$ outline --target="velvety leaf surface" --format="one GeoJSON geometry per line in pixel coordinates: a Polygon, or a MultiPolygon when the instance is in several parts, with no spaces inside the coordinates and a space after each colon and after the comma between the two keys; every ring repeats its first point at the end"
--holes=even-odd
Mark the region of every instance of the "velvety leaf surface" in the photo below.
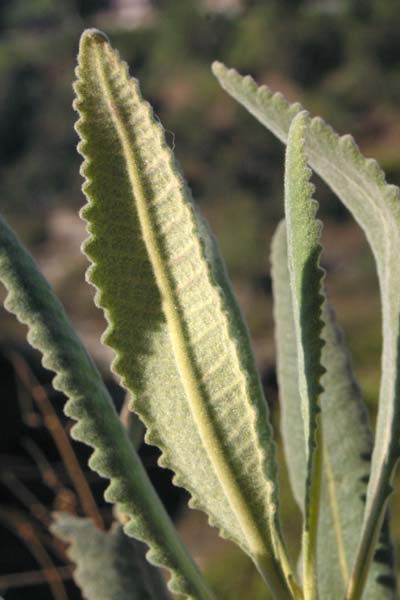
{"type": "Polygon", "coordinates": [[[125,535],[120,525],[116,525],[108,532],[100,531],[91,520],[77,517],[66,513],[57,513],[51,529],[56,536],[69,543],[68,556],[77,565],[74,574],[74,579],[81,590],[84,598],[88,600],[166,600],[170,598],[160,571],[147,562],[145,556],[147,550],[144,544],[125,535]]]}
{"type": "MultiPolygon", "coordinates": [[[[383,172],[375,161],[363,157],[351,136],[347,135],[340,137],[320,118],[312,118],[309,123],[306,139],[306,150],[310,165],[327,183],[352,213],[365,232],[375,257],[381,292],[383,341],[381,390],[376,433],[376,441],[373,453],[371,475],[368,487],[366,510],[362,533],[362,541],[357,559],[358,580],[362,581],[365,577],[374,540],[379,531],[391,489],[390,483],[399,454],[400,421],[399,334],[400,302],[400,262],[398,256],[400,244],[400,189],[387,183],[383,172]]],[[[265,86],[258,87],[251,77],[243,77],[234,70],[229,70],[220,63],[214,63],[213,70],[222,86],[251,113],[280,139],[286,143],[291,120],[303,108],[298,104],[289,104],[281,94],[274,94],[265,86]]],[[[349,598],[359,598],[359,591],[349,589],[349,598]]]]}
{"type": "Polygon", "coordinates": [[[303,424],[306,463],[303,532],[303,553],[305,598],[314,598],[316,586],[316,544],[320,490],[322,443],[318,423],[319,405],[319,397],[322,390],[320,380],[323,370],[321,365],[322,331],[321,308],[323,300],[321,289],[324,273],[320,266],[321,244],[321,224],[315,217],[318,205],[312,196],[314,188],[310,181],[311,172],[307,164],[304,147],[307,124],[307,113],[301,112],[293,119],[289,133],[285,165],[285,207],[287,238],[287,252],[290,288],[289,292],[291,297],[297,361],[297,384],[303,424]]]}
{"type": "MultiPolygon", "coordinates": [[[[276,469],[271,429],[247,334],[236,307],[231,307],[232,300],[225,275],[211,255],[209,236],[194,210],[190,195],[165,141],[162,127],[141,95],[136,81],[129,78],[127,67],[100,32],[89,30],[82,36],[77,74],[75,107],[81,116],[76,126],[82,140],[79,149],[85,159],[83,170],[86,181],[84,188],[89,203],[82,211],[90,236],[83,249],[93,263],[87,277],[97,288],[97,302],[105,311],[109,326],[103,340],[117,352],[113,368],[132,395],[132,407],[141,417],[148,429],[146,440],[162,449],[161,464],[175,471],[175,483],[186,488],[192,496],[191,505],[208,513],[211,523],[251,555],[262,572],[268,571],[271,585],[285,598],[287,593],[278,559],[285,560],[277,518],[276,469]],[[219,286],[216,279],[225,281],[219,286]]],[[[289,566],[283,567],[289,577],[289,566]]]]}
{"type": "MultiPolygon", "coordinates": [[[[318,541],[318,579],[320,598],[327,600],[343,598],[354,560],[363,519],[372,448],[372,436],[368,423],[366,408],[353,372],[350,357],[332,307],[324,301],[322,314],[324,324],[322,335],[324,342],[321,361],[326,370],[322,378],[321,410],[324,449],[322,487],[318,541]]],[[[272,247],[272,268],[278,373],[281,408],[281,427],[290,478],[298,505],[303,506],[306,466],[301,409],[298,395],[296,346],[287,257],[286,226],[281,222],[274,237],[272,247]]],[[[388,550],[387,528],[384,528],[375,559],[372,564],[363,598],[367,600],[395,600],[393,563],[393,557],[388,550]]]]}
{"type": "Polygon", "coordinates": [[[56,373],[52,385],[68,397],[64,410],[67,415],[78,422],[72,430],[73,437],[93,447],[94,451],[88,464],[102,476],[110,479],[111,483],[105,493],[106,500],[118,504],[118,510],[127,516],[129,533],[146,542],[150,548],[148,559],[171,570],[170,588],[193,599],[207,600],[214,598],[177,536],[175,529],[158,498],[115,410],[111,399],[96,368],[72,328],[60,303],[56,298],[47,282],[39,272],[30,256],[17,239],[9,227],[0,218],[0,280],[9,292],[4,306],[28,327],[28,341],[43,354],[43,366],[56,373]]]}

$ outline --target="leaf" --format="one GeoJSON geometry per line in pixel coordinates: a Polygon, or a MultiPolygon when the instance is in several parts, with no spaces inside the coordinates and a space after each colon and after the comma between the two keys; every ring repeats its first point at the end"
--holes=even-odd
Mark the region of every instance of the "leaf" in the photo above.
{"type": "MultiPolygon", "coordinates": [[[[309,123],[306,139],[306,151],[310,165],[326,182],[351,212],[364,231],[372,249],[376,262],[382,301],[382,324],[383,334],[382,373],[379,408],[370,480],[368,487],[366,510],[351,588],[348,592],[348,598],[354,600],[360,597],[377,536],[379,532],[388,499],[392,490],[391,483],[399,455],[400,418],[399,335],[400,300],[400,262],[397,257],[400,244],[400,189],[386,183],[384,174],[375,160],[363,158],[351,135],[340,137],[321,118],[312,118],[309,123]]],[[[214,63],[213,70],[222,86],[252,114],[285,143],[292,118],[303,109],[299,103],[290,105],[281,94],[274,94],[265,86],[258,87],[250,77],[243,77],[233,70],[229,70],[220,63],[214,63]]]]}
{"type": "Polygon", "coordinates": [[[312,198],[314,187],[310,182],[311,171],[308,167],[304,149],[307,124],[307,113],[301,112],[293,119],[289,133],[285,165],[285,208],[287,235],[288,263],[297,360],[297,378],[299,399],[301,403],[305,448],[305,483],[303,539],[304,591],[306,600],[316,598],[317,577],[316,570],[316,545],[320,493],[322,441],[318,425],[319,399],[322,390],[320,380],[323,370],[321,364],[322,332],[321,307],[323,300],[321,289],[324,272],[320,266],[321,247],[320,243],[322,223],[315,218],[318,203],[312,198]]]}
{"type": "Polygon", "coordinates": [[[109,532],[100,531],[91,520],[77,517],[66,513],[55,513],[55,521],[51,527],[52,533],[70,544],[67,555],[78,566],[74,572],[74,579],[79,586],[85,599],[90,600],[168,600],[169,596],[163,579],[159,570],[149,564],[145,558],[146,548],[142,543],[125,536],[121,525],[115,525],[109,532]]]}
{"type": "MultiPolygon", "coordinates": [[[[372,448],[372,434],[368,425],[367,412],[353,372],[349,353],[345,345],[342,332],[337,323],[333,308],[326,301],[323,305],[322,313],[324,325],[322,336],[325,343],[322,349],[322,363],[326,370],[322,378],[323,391],[320,399],[324,449],[320,518],[318,538],[318,583],[320,598],[326,600],[335,600],[343,597],[357,549],[358,537],[362,524],[372,448]]],[[[291,304],[285,226],[282,221],[277,230],[272,245],[272,271],[279,385],[281,408],[281,426],[290,479],[298,505],[303,506],[305,476],[306,468],[302,420],[297,388],[297,362],[293,315],[291,304]]],[[[395,596],[395,579],[393,569],[393,558],[385,527],[379,549],[370,569],[363,600],[393,600],[395,596]]]]}
{"type": "Polygon", "coordinates": [[[306,453],[304,427],[301,406],[299,397],[297,344],[295,330],[288,265],[286,233],[286,222],[281,221],[272,240],[271,265],[272,284],[274,303],[275,341],[277,357],[277,370],[280,404],[281,430],[289,477],[296,502],[304,514],[304,506],[306,475],[306,453]]]}
{"type": "MultiPolygon", "coordinates": [[[[189,192],[166,144],[162,127],[154,117],[150,106],[142,99],[137,82],[129,77],[127,68],[102,34],[89,29],[81,38],[75,106],[81,116],[76,126],[82,140],[78,148],[85,159],[82,171],[86,179],[84,190],[89,202],[82,211],[90,236],[83,249],[93,264],[88,273],[88,280],[97,287],[96,302],[104,309],[109,325],[103,340],[117,352],[113,368],[120,377],[123,385],[132,392],[132,407],[148,427],[146,441],[157,446],[163,451],[160,463],[176,472],[174,482],[188,490],[192,496],[191,505],[208,513],[211,523],[250,554],[264,575],[268,573],[270,583],[284,599],[288,594],[279,560],[285,560],[277,516],[276,463],[268,413],[244,327],[231,303],[230,292],[217,285],[215,280],[220,269],[210,256],[210,242],[201,221],[194,211],[189,192]],[[237,329],[246,343],[239,348],[237,329]]],[[[291,579],[289,566],[284,564],[286,578],[291,579]]]]}
{"type": "Polygon", "coordinates": [[[69,399],[64,408],[66,414],[77,421],[71,432],[74,438],[91,446],[94,450],[88,465],[111,482],[104,495],[107,501],[117,503],[119,511],[129,517],[127,528],[130,534],[145,542],[151,548],[148,557],[151,563],[166,567],[172,574],[169,586],[172,591],[181,593],[194,600],[208,600],[214,598],[177,536],[175,529],[163,507],[117,415],[111,399],[96,368],[70,325],[60,302],[56,298],[47,282],[39,272],[30,256],[4,221],[0,219],[0,280],[9,291],[4,306],[28,327],[28,342],[43,354],[43,366],[56,373],[53,383],[54,388],[64,393],[69,399]]]}

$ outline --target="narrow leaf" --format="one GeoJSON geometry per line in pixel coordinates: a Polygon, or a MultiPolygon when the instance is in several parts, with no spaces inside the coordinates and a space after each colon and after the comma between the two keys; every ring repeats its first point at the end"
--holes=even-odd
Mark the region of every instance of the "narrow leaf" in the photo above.
{"type": "MultiPolygon", "coordinates": [[[[352,370],[351,360],[333,310],[328,303],[324,302],[322,312],[324,324],[322,335],[324,342],[321,361],[326,370],[322,378],[323,391],[321,398],[324,455],[318,545],[318,586],[321,600],[333,600],[343,597],[357,549],[358,537],[362,524],[372,448],[372,435],[368,425],[367,412],[352,370]]],[[[297,502],[302,508],[306,467],[302,419],[297,388],[297,361],[293,314],[291,303],[285,225],[281,222],[272,242],[272,269],[278,372],[281,409],[281,426],[290,479],[297,502]]],[[[396,590],[392,555],[385,527],[375,559],[371,566],[364,594],[364,600],[394,600],[396,590]]]]}
{"type": "Polygon", "coordinates": [[[8,226],[0,218],[0,280],[9,292],[4,306],[16,316],[20,322],[28,326],[28,342],[43,354],[43,366],[56,373],[52,386],[70,398],[63,409],[67,415],[78,422],[71,431],[73,437],[93,447],[94,451],[89,462],[90,467],[102,476],[110,479],[111,483],[105,493],[106,500],[118,504],[119,511],[130,517],[126,528],[130,534],[145,542],[150,547],[149,562],[166,567],[171,573],[170,590],[182,593],[193,600],[214,598],[177,536],[173,525],[163,507],[117,415],[110,397],[96,368],[72,328],[60,303],[56,298],[47,282],[39,272],[30,256],[22,246],[8,226]]]}
{"type": "Polygon", "coordinates": [[[323,370],[321,364],[322,332],[321,308],[323,297],[321,291],[322,280],[324,273],[319,264],[321,249],[320,241],[321,233],[321,223],[314,218],[318,204],[312,197],[314,188],[310,181],[311,172],[307,165],[304,147],[307,122],[306,113],[302,112],[293,120],[289,133],[285,169],[285,207],[288,247],[288,263],[297,357],[298,390],[304,429],[306,474],[305,483],[303,552],[304,576],[304,592],[306,600],[317,598],[316,561],[316,549],[322,450],[318,424],[319,396],[322,390],[320,380],[323,370]]]}
{"type": "Polygon", "coordinates": [[[78,566],[74,572],[74,579],[80,588],[85,599],[90,600],[168,600],[169,596],[163,579],[159,570],[148,563],[145,558],[146,548],[142,543],[126,536],[120,525],[115,525],[109,532],[100,531],[91,520],[77,517],[66,513],[56,513],[54,522],[51,528],[52,533],[64,541],[69,542],[68,557],[78,566]]]}
{"type": "MultiPolygon", "coordinates": [[[[379,408],[371,473],[368,489],[366,509],[352,582],[348,594],[348,599],[355,600],[360,597],[389,496],[392,490],[391,482],[399,456],[400,414],[400,379],[399,374],[400,326],[400,262],[397,257],[400,244],[400,189],[387,183],[383,172],[375,161],[363,157],[350,135],[339,137],[321,118],[313,118],[310,122],[306,137],[306,151],[310,165],[327,183],[351,212],[364,231],[372,249],[376,262],[382,301],[382,322],[383,338],[382,371],[379,408]]],[[[243,77],[234,70],[229,70],[220,63],[214,63],[213,70],[222,86],[252,114],[282,141],[286,143],[291,120],[303,108],[298,104],[289,104],[280,93],[274,94],[265,86],[258,87],[250,77],[243,77]]]]}
{"type": "MultiPolygon", "coordinates": [[[[286,561],[277,520],[276,466],[270,423],[247,336],[224,286],[215,284],[221,271],[210,255],[210,244],[201,221],[194,211],[190,195],[166,144],[162,127],[154,117],[150,106],[142,99],[137,82],[129,77],[127,68],[102,34],[91,29],[83,34],[80,48],[75,107],[81,116],[76,126],[82,140],[79,149],[85,160],[82,171],[86,179],[84,190],[89,202],[82,212],[91,236],[83,248],[93,264],[87,276],[98,290],[97,302],[105,311],[109,326],[103,339],[117,352],[113,368],[132,395],[132,406],[148,427],[146,440],[162,450],[161,464],[175,471],[175,483],[186,488],[192,496],[191,505],[208,513],[211,522],[252,556],[261,572],[268,575],[270,584],[284,599],[288,593],[280,561],[286,561]],[[245,343],[240,349],[236,333],[238,329],[245,343]]],[[[291,580],[290,569],[286,562],[283,567],[287,579],[291,580]]]]}

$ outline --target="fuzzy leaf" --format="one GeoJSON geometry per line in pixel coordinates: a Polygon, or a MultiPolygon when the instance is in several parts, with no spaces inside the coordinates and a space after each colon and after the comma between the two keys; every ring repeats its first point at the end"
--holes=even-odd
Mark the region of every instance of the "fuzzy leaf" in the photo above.
{"type": "Polygon", "coordinates": [[[53,534],[70,544],[67,553],[69,558],[78,566],[74,572],[74,579],[81,589],[83,596],[86,600],[166,600],[170,598],[160,571],[148,563],[145,558],[146,548],[142,543],[125,536],[121,525],[115,525],[109,532],[100,531],[91,520],[77,517],[66,513],[56,513],[54,522],[51,528],[53,534]]]}
{"type": "Polygon", "coordinates": [[[271,585],[286,595],[281,568],[273,555],[284,556],[277,518],[276,466],[274,450],[266,403],[261,390],[246,332],[240,337],[247,342],[239,348],[236,330],[244,331],[244,326],[230,306],[231,297],[215,280],[220,270],[210,257],[210,241],[193,207],[190,195],[165,141],[162,127],[154,117],[150,105],[142,100],[137,81],[129,78],[127,68],[102,34],[90,29],[82,35],[77,75],[75,107],[81,116],[76,126],[82,140],[79,149],[85,160],[82,171],[86,179],[84,190],[89,203],[82,211],[90,236],[83,249],[94,265],[88,270],[88,280],[97,287],[97,303],[104,309],[109,326],[103,340],[117,352],[113,368],[126,388],[132,392],[132,407],[140,416],[148,428],[146,440],[162,450],[161,464],[175,471],[175,483],[187,489],[192,496],[191,505],[208,513],[211,522],[252,556],[262,572],[268,569],[271,585]]]}
{"type": "Polygon", "coordinates": [[[63,411],[70,417],[78,421],[71,432],[74,438],[91,446],[94,450],[89,462],[90,467],[102,476],[110,479],[111,483],[105,493],[105,499],[118,505],[119,511],[129,517],[127,528],[130,534],[143,541],[151,548],[148,557],[151,563],[166,567],[171,573],[170,589],[181,593],[194,600],[211,600],[213,596],[178,538],[173,525],[163,507],[117,415],[110,397],[96,368],[72,328],[61,305],[29,255],[6,224],[0,218],[0,280],[9,291],[4,306],[28,327],[28,342],[43,354],[43,366],[56,373],[53,383],[54,388],[64,393],[68,399],[63,411]]]}
{"type": "MultiPolygon", "coordinates": [[[[333,600],[343,597],[357,549],[358,537],[362,524],[372,448],[372,436],[368,423],[367,412],[352,370],[350,357],[332,307],[324,301],[322,312],[324,327],[322,333],[324,343],[321,361],[326,370],[322,378],[321,413],[324,449],[322,486],[318,543],[318,585],[321,600],[333,600]]],[[[281,409],[281,426],[290,479],[298,505],[303,506],[306,465],[301,411],[297,388],[297,362],[293,315],[291,303],[285,225],[281,222],[272,242],[272,268],[278,373],[281,409]]],[[[367,600],[395,600],[395,579],[393,571],[393,560],[386,526],[382,534],[375,560],[372,564],[363,598],[367,600]]]]}
{"type": "MultiPolygon", "coordinates": [[[[392,490],[390,483],[399,457],[400,415],[400,395],[399,358],[400,342],[399,328],[400,322],[400,262],[398,258],[400,243],[400,189],[387,183],[383,172],[375,161],[363,157],[351,136],[347,135],[340,137],[320,118],[312,118],[308,127],[306,139],[306,151],[310,165],[327,183],[351,212],[364,231],[372,249],[376,262],[382,301],[382,323],[383,337],[382,370],[379,409],[365,515],[355,570],[357,575],[349,591],[349,598],[358,598],[367,572],[376,537],[379,531],[389,496],[392,490]],[[358,590],[353,590],[357,579],[358,590]]],[[[274,94],[265,86],[258,87],[251,77],[243,77],[234,70],[229,70],[220,63],[214,63],[213,70],[222,86],[252,114],[282,141],[286,143],[291,120],[303,108],[298,103],[290,105],[281,94],[274,94]]]]}
{"type": "Polygon", "coordinates": [[[322,332],[321,308],[323,297],[321,291],[321,286],[324,273],[319,264],[321,251],[321,224],[315,217],[318,204],[312,197],[314,187],[310,182],[311,171],[308,167],[304,150],[307,121],[307,113],[301,112],[293,120],[289,133],[285,169],[285,207],[288,247],[288,264],[296,347],[298,392],[303,422],[306,467],[304,508],[303,551],[305,598],[308,598],[307,587],[312,598],[312,590],[316,588],[316,549],[322,448],[318,425],[319,397],[322,390],[320,380],[323,370],[321,364],[322,332]]]}

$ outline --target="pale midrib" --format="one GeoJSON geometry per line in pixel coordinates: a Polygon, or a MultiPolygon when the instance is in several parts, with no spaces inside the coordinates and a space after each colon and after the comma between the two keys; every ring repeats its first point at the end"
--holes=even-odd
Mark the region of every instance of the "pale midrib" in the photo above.
{"type": "Polygon", "coordinates": [[[336,491],[336,487],[328,451],[325,447],[324,456],[325,474],[327,479],[328,489],[329,505],[332,516],[332,522],[333,522],[337,546],[340,569],[344,585],[346,586],[349,579],[349,571],[346,554],[342,533],[342,527],[336,491]]]}
{"type": "MultiPolygon", "coordinates": [[[[393,242],[392,228],[388,230],[387,222],[397,222],[383,198],[378,207],[369,194],[353,179],[343,170],[339,172],[332,160],[324,169],[333,170],[346,180],[348,186],[355,186],[359,193],[366,201],[380,223],[383,231],[388,233],[383,235],[383,251],[375,250],[375,236],[368,236],[378,265],[378,273],[381,285],[381,290],[383,314],[383,328],[384,334],[382,374],[382,389],[393,387],[395,374],[394,367],[395,363],[393,353],[396,343],[392,330],[398,332],[398,321],[392,328],[391,307],[387,301],[391,272],[390,266],[391,246],[393,242]]],[[[368,493],[367,506],[362,531],[362,540],[370,537],[370,530],[375,529],[375,536],[387,499],[386,489],[397,460],[394,450],[397,440],[397,436],[391,434],[396,427],[394,416],[399,409],[391,404],[385,415],[383,436],[379,454],[374,461],[374,472],[379,474],[370,483],[368,493]]],[[[278,134],[275,128],[275,133],[284,143],[288,134],[285,132],[278,134]]],[[[263,116],[259,114],[258,107],[254,107],[253,115],[257,118],[263,120],[263,116]]],[[[359,221],[365,233],[369,232],[369,228],[365,222],[359,221]]],[[[324,161],[324,156],[321,151],[318,155],[318,161],[324,161]]],[[[321,173],[324,168],[316,168],[317,173],[321,173]]],[[[334,191],[336,186],[331,182],[330,184],[334,191]]],[[[363,543],[359,548],[366,550],[363,543]]],[[[382,392],[379,397],[384,398],[382,392]]],[[[390,397],[395,398],[392,392],[390,397]]]]}
{"type": "MultiPolygon", "coordinates": [[[[399,409],[393,402],[386,411],[383,426],[384,432],[381,438],[380,450],[373,462],[373,472],[375,476],[370,482],[368,489],[367,504],[363,527],[363,540],[368,537],[369,530],[374,528],[379,521],[379,517],[383,512],[387,496],[384,492],[392,474],[397,461],[394,451],[398,436],[392,434],[395,427],[395,416],[399,409]]],[[[391,331],[398,332],[398,321],[391,328],[391,305],[386,301],[392,271],[390,267],[391,245],[396,248],[396,241],[389,232],[384,238],[383,252],[375,251],[375,241],[374,236],[368,236],[378,265],[378,273],[381,285],[384,339],[382,359],[382,378],[380,402],[387,401],[385,397],[386,386],[393,391],[395,372],[395,363],[393,350],[397,356],[396,340],[391,331]]],[[[244,94],[238,95],[235,85],[229,86],[229,71],[223,66],[224,72],[220,80],[221,85],[235,98],[247,108],[255,117],[285,143],[287,138],[287,131],[279,124],[277,128],[273,123],[266,124],[264,115],[262,114],[263,108],[257,105],[257,96],[254,103],[244,94]]],[[[389,215],[389,223],[399,223],[380,193],[382,201],[378,207],[369,194],[343,170],[338,174],[346,179],[348,183],[355,186],[376,215],[381,224],[384,232],[388,231],[387,222],[382,213],[389,215]]],[[[339,172],[332,160],[326,168],[339,172]]],[[[360,220],[360,224],[366,233],[370,229],[360,220]]],[[[241,86],[244,78],[235,72],[239,78],[238,82],[241,86]]],[[[318,155],[319,160],[325,159],[321,151],[318,155]]],[[[289,110],[291,106],[286,102],[285,110],[289,110]]],[[[272,94],[270,105],[274,110],[272,94]]],[[[320,174],[321,169],[314,169],[320,174]]],[[[390,397],[395,399],[392,392],[390,397]]],[[[378,414],[378,426],[380,422],[378,414]]],[[[257,91],[251,93],[257,94],[257,91]]]]}
{"type": "MultiPolygon", "coordinates": [[[[390,265],[391,249],[394,243],[391,231],[396,231],[390,227],[391,222],[397,223],[390,208],[380,193],[381,201],[378,206],[371,196],[363,187],[344,171],[339,172],[335,164],[331,162],[327,167],[334,171],[347,181],[349,187],[355,187],[368,204],[380,223],[383,233],[383,250],[381,251],[373,235],[369,235],[369,226],[359,218],[358,220],[368,239],[376,262],[381,291],[383,340],[382,363],[382,374],[380,396],[380,407],[386,399],[385,405],[389,402],[386,398],[385,389],[391,388],[390,396],[393,400],[384,414],[384,431],[379,449],[379,453],[373,461],[370,480],[367,491],[367,502],[360,539],[355,559],[355,567],[358,572],[353,569],[351,584],[354,578],[358,578],[360,569],[363,569],[362,577],[365,584],[367,568],[372,558],[372,550],[380,529],[386,504],[388,500],[387,488],[397,460],[394,453],[397,443],[397,436],[391,434],[396,427],[395,414],[399,410],[395,402],[395,393],[393,389],[395,382],[395,362],[393,352],[397,355],[396,338],[391,331],[398,332],[398,321],[392,326],[391,312],[392,306],[387,300],[391,273],[390,265]]],[[[324,159],[321,152],[318,156],[319,160],[324,159]]],[[[330,183],[331,188],[335,191],[335,185],[330,183]]],[[[378,412],[378,426],[380,421],[378,412]]]]}
{"type": "MultiPolygon", "coordinates": [[[[391,269],[389,267],[391,251],[390,250],[392,234],[383,235],[383,252],[378,247],[375,251],[375,240],[373,235],[369,236],[371,246],[377,265],[377,270],[381,287],[383,340],[382,381],[383,390],[386,386],[391,387],[390,382],[395,382],[395,361],[393,357],[393,348],[396,344],[396,338],[392,334],[392,330],[398,332],[398,322],[392,329],[391,308],[390,303],[385,301],[388,294],[391,269]]],[[[390,433],[394,425],[393,410],[389,410],[385,422],[386,426],[379,454],[374,465],[376,472],[381,474],[370,480],[366,514],[367,514],[372,503],[371,499],[379,495],[382,487],[386,486],[387,480],[385,470],[390,476],[393,466],[393,459],[387,469],[378,468],[386,463],[393,453],[393,448],[397,441],[390,433]]],[[[383,200],[378,207],[369,194],[343,170],[339,172],[334,163],[330,163],[327,167],[333,170],[346,180],[349,186],[354,186],[371,207],[381,224],[382,230],[387,231],[386,221],[393,219],[390,211],[383,200]],[[385,219],[383,215],[384,211],[389,216],[385,219]]],[[[360,220],[361,225],[365,233],[369,234],[369,227],[360,220]]],[[[319,160],[323,159],[323,155],[319,153],[319,160]]],[[[335,186],[330,184],[334,192],[335,186]]],[[[385,398],[381,391],[380,397],[385,398]]]]}
{"type": "MultiPolygon", "coordinates": [[[[361,564],[365,567],[369,562],[365,556],[372,556],[371,542],[365,544],[365,540],[371,540],[377,537],[388,497],[387,488],[397,460],[394,453],[397,443],[397,436],[391,433],[397,429],[394,416],[399,410],[395,403],[395,393],[393,389],[395,382],[395,363],[393,351],[397,354],[396,339],[391,330],[398,332],[398,321],[392,326],[391,311],[392,307],[387,300],[391,274],[390,263],[391,249],[393,237],[388,230],[387,222],[398,223],[381,195],[382,200],[378,207],[369,194],[353,179],[344,171],[339,171],[334,163],[329,163],[329,167],[346,180],[349,187],[354,186],[369,205],[380,223],[383,231],[383,250],[375,249],[375,239],[373,235],[369,235],[369,228],[366,223],[358,220],[368,239],[376,262],[381,291],[383,340],[382,363],[382,374],[380,396],[380,408],[387,395],[381,391],[392,388],[390,396],[393,400],[384,414],[384,431],[376,458],[373,455],[373,463],[371,469],[371,477],[367,491],[367,503],[355,564],[361,564]]],[[[379,412],[377,426],[381,423],[379,412]]],[[[336,186],[330,184],[334,192],[336,186]]],[[[320,152],[319,159],[324,158],[320,152]]]]}
{"type": "MultiPolygon", "coordinates": [[[[188,558],[184,549],[172,539],[168,536],[170,548],[172,540],[173,549],[177,562],[177,568],[182,567],[183,573],[189,574],[189,581],[193,582],[196,587],[196,593],[199,599],[208,600],[215,600],[215,598],[211,591],[206,587],[196,571],[192,566],[190,561],[188,558]]],[[[112,101],[112,97],[105,74],[102,67],[100,58],[97,47],[94,49],[97,69],[102,88],[106,98],[111,106],[113,105],[112,101]]],[[[124,134],[124,133],[117,117],[115,108],[115,113],[110,109],[111,117],[115,125],[123,147],[124,151],[128,150],[124,147],[127,143],[126,139],[121,137],[121,133],[124,134]]],[[[197,596],[187,595],[192,600],[197,600],[197,596]]]]}
{"type": "Polygon", "coordinates": [[[132,195],[135,200],[144,240],[161,294],[172,345],[188,402],[206,452],[219,482],[240,526],[250,550],[254,557],[262,562],[272,554],[270,539],[267,543],[259,530],[256,520],[250,510],[228,461],[224,455],[219,440],[207,411],[197,380],[197,376],[190,361],[184,327],[175,305],[175,294],[153,227],[141,179],[123,119],[116,108],[106,75],[103,69],[100,56],[96,47],[96,58],[101,84],[109,105],[114,107],[110,113],[120,140],[132,189],[132,195]]]}
{"type": "MultiPolygon", "coordinates": [[[[391,272],[389,265],[391,244],[395,244],[391,234],[383,234],[383,251],[375,251],[375,236],[368,236],[378,265],[378,274],[381,281],[384,337],[382,375],[382,389],[391,388],[395,377],[393,349],[396,345],[396,340],[392,333],[398,331],[398,321],[392,328],[391,307],[386,300],[391,272]],[[387,321],[389,326],[384,326],[387,321]]],[[[394,451],[397,441],[397,436],[391,433],[396,427],[393,412],[399,412],[398,408],[391,406],[387,411],[379,454],[374,461],[373,472],[378,474],[370,481],[367,501],[366,516],[364,527],[368,522],[367,514],[373,519],[372,506],[376,506],[376,498],[380,496],[388,483],[391,474],[397,461],[394,451]]],[[[378,208],[371,197],[358,182],[353,179],[344,171],[339,171],[333,161],[326,163],[325,170],[335,171],[361,194],[381,223],[382,230],[386,233],[388,229],[387,222],[398,223],[380,193],[381,200],[378,208]],[[385,219],[383,213],[390,217],[385,219]]],[[[287,140],[287,131],[279,123],[278,127],[272,123],[267,124],[263,113],[264,107],[257,104],[259,87],[255,93],[255,101],[250,104],[246,95],[239,97],[234,85],[229,87],[229,73],[224,66],[224,79],[227,83],[226,90],[247,108],[254,116],[258,120],[275,134],[285,144],[287,140]]],[[[318,160],[324,162],[324,156],[322,152],[315,152],[318,160]]],[[[369,227],[360,220],[360,224],[365,232],[369,232],[369,227]]],[[[321,173],[323,169],[314,167],[324,180],[325,178],[321,173]]],[[[274,110],[273,101],[274,95],[271,95],[270,105],[274,110]]],[[[239,86],[243,84],[243,77],[236,73],[240,77],[239,86]]],[[[285,109],[290,111],[291,105],[286,103],[285,109]]],[[[334,191],[336,186],[332,183],[328,183],[334,191]]],[[[384,396],[381,392],[381,403],[384,396]]]]}

